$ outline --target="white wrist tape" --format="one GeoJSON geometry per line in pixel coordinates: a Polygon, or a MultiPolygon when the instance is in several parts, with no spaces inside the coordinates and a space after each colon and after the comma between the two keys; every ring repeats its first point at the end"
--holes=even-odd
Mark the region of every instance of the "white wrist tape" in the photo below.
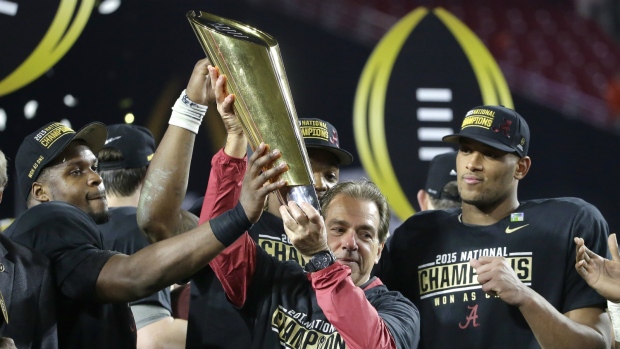
{"type": "Polygon", "coordinates": [[[608,300],[607,303],[609,316],[610,316],[614,333],[616,342],[620,341],[620,304],[616,303],[614,303],[608,300]]]}
{"type": "Polygon", "coordinates": [[[203,118],[207,110],[207,106],[201,105],[193,102],[186,96],[186,90],[183,91],[172,108],[171,116],[169,122],[170,125],[181,127],[197,134],[203,118]]]}

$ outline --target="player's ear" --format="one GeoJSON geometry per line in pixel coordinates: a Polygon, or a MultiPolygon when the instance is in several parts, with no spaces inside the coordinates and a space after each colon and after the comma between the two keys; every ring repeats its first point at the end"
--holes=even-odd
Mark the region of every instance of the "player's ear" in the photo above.
{"type": "Polygon", "coordinates": [[[51,196],[48,192],[48,187],[43,184],[39,182],[35,182],[32,184],[31,191],[31,195],[32,199],[41,203],[51,201],[51,196]]]}
{"type": "Polygon", "coordinates": [[[424,211],[428,210],[428,193],[423,189],[422,189],[418,191],[417,196],[418,203],[420,207],[420,211],[424,211]]]}
{"type": "Polygon", "coordinates": [[[524,178],[527,174],[528,173],[531,166],[531,160],[529,156],[527,156],[520,158],[517,162],[517,164],[514,176],[515,179],[520,180],[524,178]]]}
{"type": "Polygon", "coordinates": [[[381,242],[378,248],[377,255],[375,262],[375,264],[378,264],[381,256],[382,251],[385,245],[384,241],[382,244],[381,242]]]}

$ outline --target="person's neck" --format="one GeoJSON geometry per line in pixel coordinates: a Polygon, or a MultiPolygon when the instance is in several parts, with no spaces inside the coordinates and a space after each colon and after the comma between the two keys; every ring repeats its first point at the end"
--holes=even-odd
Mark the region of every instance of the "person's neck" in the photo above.
{"type": "Polygon", "coordinates": [[[109,207],[126,207],[124,206],[136,207],[138,206],[140,194],[140,190],[136,190],[132,195],[128,196],[118,196],[111,194],[106,195],[109,207]]]}
{"type": "Polygon", "coordinates": [[[462,214],[461,221],[466,224],[488,226],[496,223],[518,208],[519,204],[516,195],[493,205],[483,207],[477,206],[463,202],[462,205],[462,214]]]}
{"type": "Polygon", "coordinates": [[[360,287],[362,286],[370,280],[371,276],[369,273],[368,275],[364,276],[361,280],[354,284],[358,287],[360,287]]]}

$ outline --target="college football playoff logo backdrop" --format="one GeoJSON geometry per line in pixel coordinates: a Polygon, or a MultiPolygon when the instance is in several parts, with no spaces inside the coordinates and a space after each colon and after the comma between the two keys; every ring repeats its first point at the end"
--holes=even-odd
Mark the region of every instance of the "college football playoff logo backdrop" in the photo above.
{"type": "Polygon", "coordinates": [[[96,0],[65,0],[47,1],[3,0],[0,15],[0,45],[2,49],[2,63],[0,67],[0,96],[4,96],[21,88],[35,80],[55,65],[70,49],[82,32],[90,16],[96,0]]]}
{"type": "Polygon", "coordinates": [[[399,21],[380,41],[371,55],[361,75],[356,94],[354,108],[354,129],[357,148],[362,163],[369,176],[381,189],[387,197],[396,215],[403,220],[416,213],[412,203],[416,201],[416,193],[424,184],[429,161],[436,155],[451,150],[450,145],[442,142],[441,138],[460,129],[460,123],[465,113],[473,107],[484,104],[497,104],[513,108],[512,98],[505,80],[497,64],[483,43],[457,18],[442,8],[430,9],[418,8],[399,21]]]}

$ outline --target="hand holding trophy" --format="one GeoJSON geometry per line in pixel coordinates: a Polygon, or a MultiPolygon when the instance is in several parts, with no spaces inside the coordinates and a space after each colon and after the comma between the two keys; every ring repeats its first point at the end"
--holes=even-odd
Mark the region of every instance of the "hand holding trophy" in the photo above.
{"type": "Polygon", "coordinates": [[[250,145],[253,150],[262,142],[281,150],[282,158],[273,165],[277,167],[282,160],[290,166],[290,170],[282,175],[282,179],[287,182],[284,192],[277,192],[282,205],[291,200],[308,203],[320,210],[318,199],[314,186],[310,163],[300,130],[297,116],[277,41],[270,35],[242,23],[198,11],[190,11],[187,17],[206,54],[211,61],[227,78],[227,90],[235,96],[233,109],[240,121],[250,145]]]}

